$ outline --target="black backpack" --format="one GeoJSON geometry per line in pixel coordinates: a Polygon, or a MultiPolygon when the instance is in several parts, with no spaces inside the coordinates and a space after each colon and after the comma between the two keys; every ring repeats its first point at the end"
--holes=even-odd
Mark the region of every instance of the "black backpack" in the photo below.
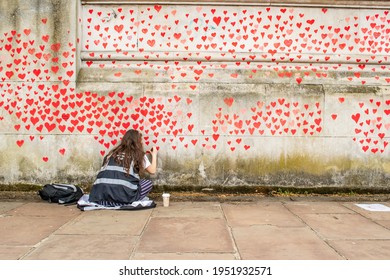
{"type": "Polygon", "coordinates": [[[68,204],[76,202],[84,195],[83,190],[79,187],[74,185],[62,184],[45,184],[42,189],[38,191],[39,196],[44,200],[46,200],[51,203],[68,204]]]}

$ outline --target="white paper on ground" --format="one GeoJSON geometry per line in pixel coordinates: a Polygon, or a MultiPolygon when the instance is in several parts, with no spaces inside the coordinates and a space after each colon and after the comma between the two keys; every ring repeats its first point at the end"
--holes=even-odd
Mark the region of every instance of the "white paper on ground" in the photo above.
{"type": "Polygon", "coordinates": [[[386,206],[382,204],[354,204],[357,206],[369,211],[375,211],[390,212],[390,207],[386,206]]]}

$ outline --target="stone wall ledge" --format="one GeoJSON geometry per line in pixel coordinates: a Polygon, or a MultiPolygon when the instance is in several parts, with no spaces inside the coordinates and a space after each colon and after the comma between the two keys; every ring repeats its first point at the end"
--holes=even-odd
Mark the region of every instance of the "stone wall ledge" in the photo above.
{"type": "MultiPolygon", "coordinates": [[[[326,201],[363,202],[390,201],[389,189],[379,189],[375,190],[371,189],[365,189],[345,188],[341,189],[327,188],[304,188],[269,187],[258,189],[256,193],[252,190],[246,190],[241,186],[241,190],[229,191],[220,191],[210,188],[194,190],[181,190],[160,187],[155,189],[149,194],[149,198],[158,201],[162,201],[161,196],[162,192],[170,192],[172,203],[180,201],[209,201],[230,202],[277,201],[326,201]]],[[[35,202],[44,202],[37,193],[41,186],[31,185],[29,191],[25,189],[3,190],[4,186],[0,186],[0,201],[14,201],[35,202]]]]}
{"type": "Polygon", "coordinates": [[[159,1],[137,0],[133,1],[125,0],[82,0],[81,4],[95,4],[99,5],[106,4],[146,4],[151,4],[156,5],[160,4],[181,5],[216,5],[257,6],[292,6],[297,7],[302,6],[317,7],[315,6],[326,7],[332,7],[355,8],[359,7],[372,8],[389,8],[390,4],[387,0],[371,1],[347,0],[293,0],[289,1],[277,0],[240,0],[236,1],[222,0],[217,0],[211,1],[207,0],[191,1],[159,1]]]}

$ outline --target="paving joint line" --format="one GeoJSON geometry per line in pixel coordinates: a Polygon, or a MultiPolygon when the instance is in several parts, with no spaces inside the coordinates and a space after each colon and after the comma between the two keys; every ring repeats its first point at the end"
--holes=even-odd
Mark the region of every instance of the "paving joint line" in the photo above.
{"type": "Polygon", "coordinates": [[[232,242],[234,252],[233,254],[236,260],[242,260],[242,258],[238,247],[234,236],[232,227],[229,225],[224,209],[223,211],[222,203],[219,203],[219,206],[220,210],[222,213],[223,218],[225,222],[225,224],[228,229],[229,235],[232,242]]]}
{"type": "Polygon", "coordinates": [[[292,211],[287,207],[285,202],[281,202],[281,203],[286,210],[299,219],[307,227],[321,240],[338,255],[344,259],[348,259],[343,255],[327,241],[327,239],[318,232],[308,224],[298,215],[292,211]]]}

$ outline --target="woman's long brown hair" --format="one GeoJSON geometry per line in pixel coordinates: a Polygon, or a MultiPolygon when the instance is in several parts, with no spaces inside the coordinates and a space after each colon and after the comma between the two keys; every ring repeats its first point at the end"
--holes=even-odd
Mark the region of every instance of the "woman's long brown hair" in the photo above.
{"type": "Polygon", "coordinates": [[[119,145],[110,151],[104,161],[104,164],[106,164],[109,158],[113,157],[117,164],[121,164],[129,175],[131,163],[133,162],[134,166],[134,172],[138,173],[142,173],[144,168],[143,164],[144,162],[144,152],[142,142],[142,134],[136,130],[131,129],[126,132],[121,141],[119,145]]]}

